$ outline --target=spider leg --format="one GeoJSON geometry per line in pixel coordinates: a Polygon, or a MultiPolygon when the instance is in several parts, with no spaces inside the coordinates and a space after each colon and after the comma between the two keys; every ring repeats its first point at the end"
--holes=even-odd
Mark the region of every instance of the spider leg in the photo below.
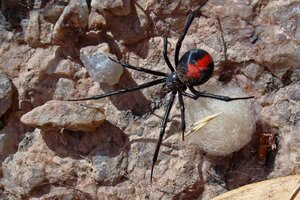
{"type": "Polygon", "coordinates": [[[154,152],[152,164],[151,171],[150,180],[152,184],[152,182],[153,172],[155,163],[156,163],[159,151],[162,141],[165,131],[165,130],[167,123],[170,112],[173,105],[174,101],[177,91],[173,91],[170,98],[166,111],[166,112],[163,119],[161,124],[161,128],[159,136],[159,139],[156,146],[155,152],[154,152]]]}
{"type": "Polygon", "coordinates": [[[217,95],[209,93],[203,92],[198,91],[193,88],[194,87],[189,87],[189,88],[193,94],[190,94],[186,92],[182,92],[183,95],[196,100],[200,97],[210,98],[219,100],[227,102],[232,101],[238,100],[242,100],[254,98],[254,96],[242,97],[237,97],[233,98],[228,96],[217,95]]]}
{"type": "Polygon", "coordinates": [[[168,51],[167,52],[168,46],[167,48],[168,44],[168,37],[170,32],[171,26],[170,26],[168,31],[167,36],[164,37],[164,46],[163,53],[164,59],[167,65],[172,72],[175,71],[168,57],[168,53],[167,55],[168,51]]]}
{"type": "Polygon", "coordinates": [[[179,52],[183,41],[196,15],[196,14],[200,9],[202,7],[206,4],[208,0],[204,0],[199,6],[198,9],[194,10],[189,12],[188,18],[185,25],[184,29],[179,38],[176,45],[175,54],[175,66],[177,66],[179,61],[179,52]]]}
{"type": "Polygon", "coordinates": [[[133,66],[129,64],[116,60],[110,57],[109,58],[109,59],[121,65],[122,65],[122,67],[134,70],[139,71],[150,74],[159,76],[163,76],[165,77],[169,75],[167,74],[166,73],[153,70],[147,69],[140,67],[133,66]]]}
{"type": "Polygon", "coordinates": [[[114,95],[125,93],[133,91],[150,87],[158,84],[163,83],[166,81],[166,78],[161,78],[163,79],[159,79],[152,81],[136,86],[128,88],[126,88],[111,92],[103,94],[90,97],[79,99],[69,99],[66,101],[76,101],[91,100],[95,100],[100,99],[114,95]]]}
{"type": "Polygon", "coordinates": [[[184,140],[184,133],[186,128],[185,119],[185,109],[183,99],[181,92],[179,92],[178,95],[179,102],[181,111],[181,122],[182,136],[182,140],[184,140]]]}

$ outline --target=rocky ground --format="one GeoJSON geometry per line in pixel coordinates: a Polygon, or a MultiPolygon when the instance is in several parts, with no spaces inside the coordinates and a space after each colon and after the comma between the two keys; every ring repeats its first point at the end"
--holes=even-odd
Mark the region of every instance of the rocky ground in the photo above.
{"type": "MultiPolygon", "coordinates": [[[[266,179],[300,173],[300,83],[300,0],[261,0],[235,1],[209,0],[195,19],[182,46],[181,55],[190,49],[199,48],[206,50],[212,55],[215,63],[215,73],[211,81],[225,87],[234,85],[250,96],[255,96],[251,103],[253,125],[251,141],[240,150],[225,156],[213,156],[188,141],[182,141],[180,135],[180,111],[177,99],[171,112],[164,140],[154,173],[154,182],[150,185],[150,172],[153,154],[168,98],[164,98],[159,86],[151,87],[143,90],[94,101],[69,102],[65,100],[87,97],[143,83],[158,77],[130,70],[104,71],[111,75],[100,76],[100,83],[92,79],[97,70],[91,72],[87,67],[97,65],[99,54],[110,54],[133,65],[165,72],[169,72],[162,55],[163,45],[162,36],[166,35],[170,26],[168,52],[172,63],[177,40],[183,29],[189,10],[198,8],[200,0],[181,1],[129,0],[106,1],[64,0],[43,0],[39,1],[1,0],[0,29],[0,117],[1,199],[208,199],[240,186],[266,179]]],[[[186,100],[187,118],[202,109],[201,104],[186,100]]],[[[193,122],[188,119],[187,124],[188,131],[193,122]]],[[[237,125],[246,126],[243,122],[237,125]]]]}

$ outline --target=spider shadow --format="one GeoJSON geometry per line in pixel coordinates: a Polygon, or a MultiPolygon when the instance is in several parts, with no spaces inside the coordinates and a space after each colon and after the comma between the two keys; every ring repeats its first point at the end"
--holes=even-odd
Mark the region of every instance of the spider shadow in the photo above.
{"type": "Polygon", "coordinates": [[[76,159],[81,159],[85,157],[92,157],[98,155],[113,158],[119,155],[123,152],[128,153],[130,149],[128,136],[121,130],[116,126],[106,121],[93,132],[72,131],[64,130],[62,133],[58,130],[45,130],[41,131],[42,137],[49,149],[56,153],[56,155],[62,158],[69,157],[76,159]]]}
{"type": "MultiPolygon", "coordinates": [[[[81,164],[89,169],[89,173],[93,174],[95,182],[102,186],[113,186],[126,180],[123,174],[124,171],[127,171],[128,163],[128,157],[130,149],[129,140],[128,136],[121,130],[107,121],[106,121],[93,132],[69,131],[65,131],[61,132],[57,131],[41,131],[42,137],[48,148],[52,150],[59,158],[72,158],[77,163],[83,161],[85,161],[81,164]]],[[[76,168],[74,168],[75,172],[76,168]]]]}
{"type": "MultiPolygon", "coordinates": [[[[130,141],[130,145],[133,145],[131,144],[138,142],[147,144],[145,143],[151,143],[156,144],[158,140],[159,139],[149,138],[136,138],[138,139],[133,139],[130,141]]],[[[174,150],[178,150],[176,151],[180,150],[180,148],[176,146],[174,146],[172,142],[164,141],[163,141],[161,145],[162,146],[166,147],[171,148],[174,150]]],[[[154,147],[154,145],[152,146],[154,147]]],[[[154,152],[154,148],[153,149],[154,152]]]]}
{"type": "MultiPolygon", "coordinates": [[[[140,90],[136,90],[138,91],[129,92],[117,95],[110,96],[109,98],[113,105],[119,110],[129,110],[135,115],[141,116],[145,114],[150,112],[150,100],[147,100],[147,99],[140,90]]],[[[126,88],[133,87],[138,85],[127,70],[124,70],[122,75],[118,83],[112,86],[111,86],[107,84],[101,83],[100,86],[105,93],[106,93],[126,88]]]]}

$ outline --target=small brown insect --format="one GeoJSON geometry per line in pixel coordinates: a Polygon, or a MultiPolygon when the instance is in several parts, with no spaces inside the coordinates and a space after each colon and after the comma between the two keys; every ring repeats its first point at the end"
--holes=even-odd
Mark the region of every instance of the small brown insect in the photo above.
{"type": "Polygon", "coordinates": [[[257,157],[260,162],[264,164],[266,161],[267,154],[271,151],[275,149],[276,149],[275,136],[275,134],[269,133],[262,133],[260,136],[259,140],[259,144],[257,157]]]}

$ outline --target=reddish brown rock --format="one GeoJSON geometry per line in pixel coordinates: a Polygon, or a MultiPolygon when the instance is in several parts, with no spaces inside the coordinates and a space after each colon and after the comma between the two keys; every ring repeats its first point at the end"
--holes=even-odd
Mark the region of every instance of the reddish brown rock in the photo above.
{"type": "Polygon", "coordinates": [[[68,6],[65,7],[63,12],[53,28],[52,37],[54,43],[59,45],[68,47],[73,46],[78,42],[79,36],[81,34],[83,34],[88,24],[88,19],[89,13],[88,6],[86,2],[86,0],[71,0],[68,5],[68,6]]]}
{"type": "Polygon", "coordinates": [[[96,12],[91,12],[91,14],[89,16],[89,23],[88,25],[89,29],[94,30],[99,30],[103,29],[106,25],[106,21],[104,17],[100,14],[96,12]]]}
{"type": "Polygon", "coordinates": [[[95,108],[91,108],[81,105],[78,103],[63,101],[52,100],[41,106],[36,108],[22,116],[21,121],[27,125],[45,130],[50,130],[65,129],[75,131],[94,131],[99,125],[105,121],[105,117],[102,110],[95,108]]]}
{"type": "Polygon", "coordinates": [[[44,9],[42,14],[44,19],[49,22],[53,24],[55,24],[59,18],[62,13],[64,9],[68,4],[68,2],[63,0],[62,1],[58,1],[49,3],[44,9]]]}
{"type": "Polygon", "coordinates": [[[39,13],[37,12],[32,12],[30,16],[30,21],[29,21],[25,36],[25,40],[29,45],[33,47],[37,47],[40,43],[39,41],[40,31],[40,26],[39,13]]]}
{"type": "Polygon", "coordinates": [[[117,0],[113,1],[107,0],[92,0],[91,5],[93,9],[98,10],[104,12],[109,12],[114,15],[119,16],[125,16],[129,14],[131,10],[131,0],[117,0]]]}
{"type": "Polygon", "coordinates": [[[26,28],[24,39],[27,44],[34,48],[41,47],[51,44],[51,37],[53,26],[42,18],[39,12],[35,11],[31,11],[29,20],[27,24],[24,23],[23,27],[26,28]]]}

